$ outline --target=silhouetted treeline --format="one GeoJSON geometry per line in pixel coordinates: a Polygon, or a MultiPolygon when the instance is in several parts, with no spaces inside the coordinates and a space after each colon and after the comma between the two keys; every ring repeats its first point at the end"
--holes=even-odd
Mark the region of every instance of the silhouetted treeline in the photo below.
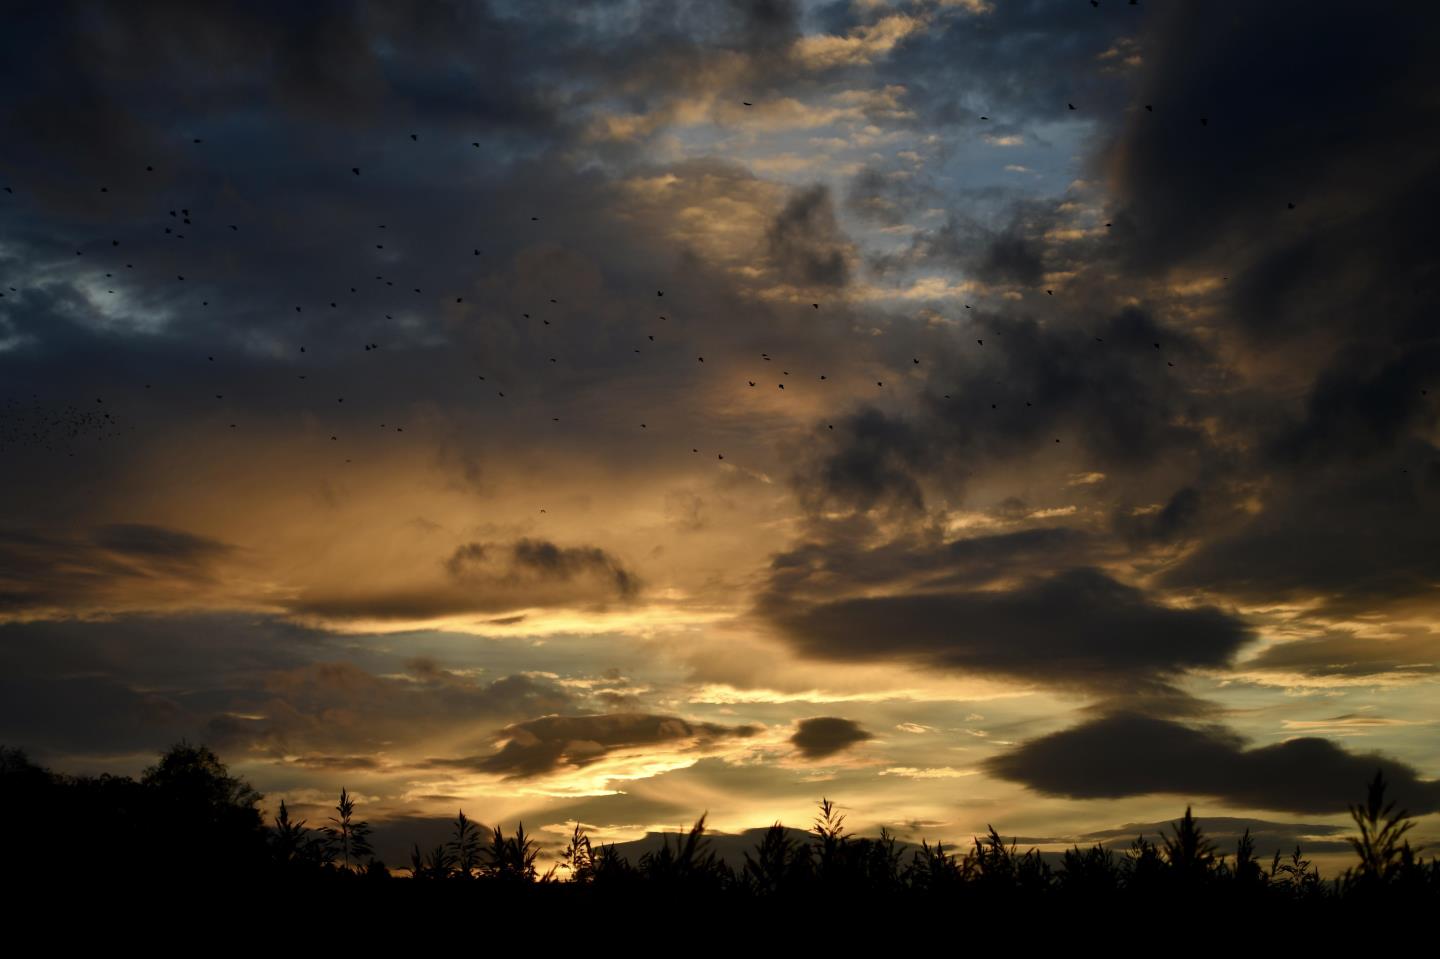
{"type": "Polygon", "coordinates": [[[1297,846],[1290,855],[1260,859],[1247,829],[1234,850],[1221,851],[1203,832],[1190,810],[1155,842],[1139,836],[1125,849],[1074,847],[1054,865],[1034,849],[1022,850],[992,829],[961,850],[939,843],[905,847],[883,829],[879,838],[851,835],[834,803],[825,799],[805,836],[775,823],[735,867],[709,849],[704,819],[631,862],[611,845],[594,844],[577,823],[558,861],[542,865],[540,845],[520,825],[511,833],[483,827],[460,811],[448,840],[429,849],[413,848],[408,865],[390,869],[373,855],[369,824],[357,816],[356,804],[346,789],[323,824],[294,819],[283,800],[272,822],[262,822],[259,792],[230,772],[209,748],[180,743],[136,779],[120,776],[79,777],[57,774],[32,763],[18,750],[0,749],[0,853],[6,873],[50,880],[111,877],[197,884],[213,881],[392,881],[398,877],[455,888],[469,882],[511,895],[649,899],[678,895],[776,901],[848,897],[921,903],[939,900],[985,906],[1050,904],[1086,908],[1114,903],[1165,905],[1168,901],[1223,901],[1253,906],[1363,902],[1434,905],[1440,898],[1440,858],[1422,859],[1407,837],[1414,821],[1385,796],[1386,784],[1378,772],[1351,813],[1359,834],[1350,839],[1359,860],[1336,877],[1323,879],[1297,846]]]}

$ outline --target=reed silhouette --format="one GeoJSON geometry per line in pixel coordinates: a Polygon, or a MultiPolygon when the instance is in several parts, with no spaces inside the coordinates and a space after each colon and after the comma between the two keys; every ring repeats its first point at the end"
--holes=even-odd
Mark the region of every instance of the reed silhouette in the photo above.
{"type": "Polygon", "coordinates": [[[258,807],[262,797],[207,748],[182,742],[167,750],[140,778],[66,776],[33,764],[21,750],[0,748],[0,855],[9,874],[58,883],[103,876],[195,885],[222,882],[404,880],[482,885],[503,897],[624,898],[628,901],[719,899],[784,903],[807,899],[831,903],[855,896],[868,902],[967,903],[982,908],[1035,906],[1091,908],[1108,904],[1184,905],[1213,902],[1245,907],[1376,902],[1432,907],[1440,902],[1440,858],[1425,860],[1407,838],[1415,823],[1387,794],[1387,783],[1379,772],[1368,784],[1364,801],[1349,808],[1358,833],[1350,840],[1359,862],[1326,880],[1298,848],[1263,862],[1247,829],[1230,855],[1219,850],[1189,809],[1154,841],[1140,835],[1122,852],[1099,844],[1048,859],[1035,848],[1023,849],[991,827],[962,852],[940,843],[901,844],[884,829],[877,838],[850,834],[838,804],[824,797],[806,834],[774,822],[734,868],[713,850],[704,817],[631,862],[612,845],[595,845],[578,822],[552,867],[540,872],[541,847],[520,823],[509,835],[499,826],[487,828],[458,811],[449,839],[424,852],[413,844],[408,867],[392,870],[376,858],[356,798],[343,788],[327,824],[316,829],[293,817],[283,798],[271,824],[263,823],[258,807]]]}

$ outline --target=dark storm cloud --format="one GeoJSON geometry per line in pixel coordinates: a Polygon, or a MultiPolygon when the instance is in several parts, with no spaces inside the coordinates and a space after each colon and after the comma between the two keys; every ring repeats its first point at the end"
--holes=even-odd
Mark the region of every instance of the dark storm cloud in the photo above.
{"type": "Polygon", "coordinates": [[[1185,390],[1183,376],[1204,385],[1217,371],[1205,350],[1182,334],[1162,328],[1144,309],[1128,307],[1091,321],[1089,330],[1042,323],[1032,316],[975,312],[970,331],[926,346],[925,393],[919,409],[908,413],[861,407],[826,431],[818,450],[795,473],[794,482],[801,499],[819,508],[837,506],[864,511],[878,507],[923,508],[925,484],[959,488],[965,477],[1044,450],[1056,456],[1055,440],[1062,437],[1065,456],[1078,449],[1084,465],[1101,470],[1141,470],[1162,459],[1204,472],[1216,458],[1200,422],[1206,410],[1200,397],[1185,390]],[[1153,347],[1159,341],[1189,369],[1179,375],[1153,347]]]}
{"type": "MultiPolygon", "coordinates": [[[[329,617],[373,617],[383,619],[420,619],[468,613],[493,613],[527,607],[568,608],[597,608],[613,602],[631,602],[637,597],[641,585],[636,575],[611,554],[597,547],[562,547],[545,540],[523,538],[512,543],[463,543],[440,564],[440,573],[430,585],[392,590],[370,589],[360,593],[319,591],[301,597],[287,606],[292,612],[329,617]]],[[[510,617],[498,617],[490,622],[521,621],[510,617]]]]}
{"type": "Polygon", "coordinates": [[[684,751],[702,751],[723,740],[753,736],[758,730],[755,726],[725,726],[711,723],[691,722],[672,716],[635,713],[612,714],[573,716],[549,716],[512,725],[503,730],[504,745],[493,755],[454,759],[432,759],[425,763],[426,768],[460,768],[500,774],[507,778],[530,778],[563,769],[586,767],[621,749],[667,746],[684,751]]]}
{"type": "Polygon", "coordinates": [[[865,219],[887,225],[897,225],[905,222],[906,218],[914,213],[920,204],[920,196],[908,179],[900,179],[889,176],[882,170],[868,165],[853,176],[844,199],[846,209],[865,219]]]}
{"type": "Polygon", "coordinates": [[[1114,516],[1114,524],[1117,531],[1135,540],[1168,543],[1186,538],[1196,530],[1204,514],[1205,497],[1201,490],[1193,486],[1185,486],[1174,493],[1157,512],[1138,515],[1118,509],[1114,516]]]}
{"type": "Polygon", "coordinates": [[[870,592],[878,588],[896,589],[909,585],[931,590],[977,587],[1048,569],[1066,569],[1095,554],[1095,542],[1090,534],[1070,527],[1038,526],[941,542],[926,534],[896,538],[875,546],[867,536],[874,530],[861,524],[835,524],[815,528],[815,536],[772,558],[769,583],[772,591],[807,601],[826,601],[848,592],[870,592]]]}
{"type": "Polygon", "coordinates": [[[867,731],[856,721],[837,717],[817,717],[799,720],[796,731],[789,740],[806,759],[822,759],[841,752],[856,744],[873,738],[872,734],[867,731]]]}
{"type": "Polygon", "coordinates": [[[113,524],[97,529],[93,537],[94,542],[101,548],[151,561],[188,566],[204,562],[217,555],[227,552],[231,547],[214,540],[184,532],[156,526],[133,524],[113,524]]]}
{"type": "Polygon", "coordinates": [[[916,590],[888,596],[866,596],[802,604],[786,596],[771,594],[759,607],[793,647],[806,655],[835,660],[899,660],[960,673],[988,674],[1048,685],[1100,690],[1158,684],[1190,668],[1225,666],[1252,635],[1242,622],[1213,607],[1172,608],[1158,604],[1141,591],[1118,582],[1097,570],[1081,568],[1030,579],[1006,590],[929,593],[916,590]]]}
{"type": "MultiPolygon", "coordinates": [[[[1410,243],[1430,206],[1421,199],[1436,188],[1417,174],[1431,164],[1440,145],[1434,101],[1423,94],[1437,83],[1437,65],[1426,55],[1440,26],[1436,12],[1400,3],[1380,3],[1362,18],[1289,0],[1216,15],[1213,10],[1173,4],[1149,19],[1143,42],[1145,64],[1132,102],[1155,107],[1132,112],[1109,159],[1121,165],[1116,181],[1134,238],[1130,251],[1154,266],[1212,252],[1214,245],[1240,238],[1250,245],[1230,275],[1240,275],[1239,319],[1256,329],[1284,330],[1325,291],[1382,298],[1369,306],[1383,314],[1389,284],[1381,279],[1420,261],[1410,243]],[[1357,187],[1366,203],[1346,203],[1346,194],[1357,187]],[[1285,221],[1288,202],[1297,203],[1296,215],[1285,221]],[[1254,305],[1281,307],[1268,317],[1254,305]],[[1193,184],[1193,189],[1176,190],[1177,182],[1193,184]]],[[[1349,304],[1337,303],[1309,322],[1355,324],[1341,318],[1349,304]]],[[[1389,316],[1385,322],[1407,324],[1414,318],[1389,316]]]]}
{"type": "Polygon", "coordinates": [[[1325,739],[1306,737],[1262,747],[1249,747],[1238,735],[1216,726],[1190,727],[1163,719],[1120,713],[1036,739],[984,762],[988,773],[1024,784],[1044,794],[1084,799],[1107,799],[1163,793],[1213,797],[1232,804],[1303,813],[1339,813],[1364,797],[1365,785],[1379,768],[1392,786],[1390,794],[1417,815],[1440,810],[1440,782],[1420,780],[1414,768],[1378,754],[1354,754],[1325,739]]]}
{"type": "MultiPolygon", "coordinates": [[[[1009,199],[987,220],[968,212],[951,212],[941,227],[917,233],[906,253],[893,258],[882,258],[875,264],[884,270],[901,264],[958,269],[987,284],[1037,287],[1042,282],[1049,245],[1044,238],[1045,231],[1057,222],[1052,203],[1009,199]]],[[[1000,197],[991,197],[990,202],[995,203],[1000,197]]],[[[960,196],[962,204],[970,198],[960,196]]]]}
{"type": "Polygon", "coordinates": [[[1427,629],[1403,631],[1402,635],[1393,638],[1379,639],[1336,630],[1321,636],[1274,644],[1244,664],[1247,669],[1305,674],[1313,676],[1354,677],[1379,676],[1389,673],[1431,674],[1440,672],[1440,634],[1427,629]]]}
{"type": "Polygon", "coordinates": [[[808,475],[795,485],[803,501],[809,501],[814,509],[821,511],[832,504],[863,511],[883,506],[911,511],[924,509],[924,497],[916,474],[932,464],[936,455],[922,430],[902,419],[873,408],[861,408],[842,422],[844,442],[821,461],[810,465],[808,475]]]}
{"type": "Polygon", "coordinates": [[[957,127],[970,131],[1003,134],[1027,129],[1031,124],[1067,119],[1067,103],[1074,103],[1086,118],[1101,118],[1121,104],[1127,91],[1123,74],[1105,70],[1101,57],[1120,37],[1140,31],[1146,22],[1147,10],[1132,8],[1098,11],[1084,4],[1058,0],[1054,2],[992,3],[987,13],[975,16],[960,5],[938,10],[925,29],[908,38],[876,69],[881,82],[905,84],[908,102],[920,111],[916,122],[926,128],[957,127]]]}
{"type": "Polygon", "coordinates": [[[794,41],[800,34],[799,23],[800,13],[798,4],[792,0],[727,0],[727,5],[735,15],[734,20],[742,39],[741,48],[752,54],[765,54],[776,55],[794,41]]]}
{"type": "Polygon", "coordinates": [[[197,6],[181,2],[155,2],[115,8],[79,3],[29,3],[16,10],[0,52],[0,81],[20,94],[8,99],[0,123],[20,133],[9,161],[29,168],[58,200],[66,179],[130,184],[142,178],[147,161],[160,167],[178,159],[179,142],[234,134],[235,115],[254,109],[277,110],[294,118],[296,136],[315,137],[318,128],[367,124],[383,119],[494,130],[527,125],[537,130],[557,122],[522,76],[536,61],[521,54],[527,45],[565,41],[553,20],[550,34],[514,19],[501,24],[486,4],[440,5],[418,14],[384,5],[338,0],[296,7],[234,2],[197,6]],[[154,109],[159,92],[165,93],[168,110],[154,109]],[[470,56],[477,47],[488,51],[485,57],[470,56]]]}
{"type": "Polygon", "coordinates": [[[513,545],[513,561],[518,569],[567,582],[581,575],[592,574],[612,580],[616,593],[623,597],[633,595],[638,588],[634,575],[626,570],[616,559],[603,550],[595,547],[575,547],[561,548],[547,541],[522,538],[513,545]]]}
{"type": "Polygon", "coordinates": [[[1406,470],[1393,460],[1381,460],[1358,467],[1319,468],[1276,483],[1263,511],[1230,529],[1220,529],[1162,577],[1166,584],[1179,587],[1199,587],[1260,601],[1282,597],[1317,597],[1336,609],[1359,608],[1408,597],[1432,595],[1440,578],[1440,553],[1436,530],[1440,528],[1440,468],[1406,470]]]}
{"type": "MultiPolygon", "coordinates": [[[[1440,144],[1418,92],[1433,84],[1435,71],[1413,79],[1398,69],[1440,18],[1415,15],[1416,34],[1393,40],[1377,18],[1367,18],[1353,46],[1342,17],[1323,17],[1273,58],[1266,51],[1291,33],[1294,11],[1281,4],[1228,19],[1177,8],[1138,21],[1138,90],[1105,98],[1093,115],[1110,142],[1096,168],[1111,173],[1114,230],[1080,240],[1047,239],[1046,230],[1062,222],[1052,205],[1020,200],[1006,220],[1002,190],[983,197],[989,214],[951,213],[942,228],[918,231],[909,251],[875,261],[886,272],[943,261],[987,282],[1035,285],[1048,265],[1075,271],[1055,292],[1065,297],[1062,313],[1003,302],[963,314],[985,346],[959,339],[934,345],[924,358],[928,400],[918,411],[864,410],[835,423],[830,452],[815,456],[796,475],[797,490],[815,509],[910,510],[965,493],[965,475],[982,475],[1061,438],[1090,468],[1129,485],[1113,509],[1112,532],[1138,555],[1167,551],[1175,566],[1158,577],[1161,587],[1205,590],[1249,601],[1319,596],[1333,609],[1353,611],[1435,594],[1440,458],[1430,439],[1440,415],[1431,387],[1440,375],[1428,314],[1440,286],[1428,249],[1430,195],[1440,144]],[[1183,329],[1190,306],[1153,282],[1172,270],[1229,276],[1208,301],[1215,307],[1206,339],[1183,329]],[[1228,365],[1235,351],[1299,339],[1307,343],[1284,358],[1261,353],[1257,378],[1247,385],[1228,365]],[[1239,53],[1193,39],[1244,27],[1239,53]],[[1142,477],[1164,462],[1178,467],[1167,490],[1142,477]],[[1360,69],[1384,49],[1385,69],[1360,69]],[[1364,118],[1352,124],[1339,104],[1351,104],[1364,118]],[[1203,189],[1175,188],[1195,176],[1203,189]],[[1139,290],[1139,305],[1116,305],[1139,290]]],[[[905,208],[905,188],[869,171],[851,187],[857,203],[905,208]]],[[[894,60],[910,63],[959,35],[951,26],[902,47],[894,60]]],[[[1066,57],[1101,40],[1078,27],[1066,57]]],[[[1016,84],[1032,107],[1048,79],[1016,84]]],[[[998,10],[981,30],[1037,11],[998,10]]],[[[925,108],[926,89],[913,84],[906,102],[925,108]]]]}
{"type": "Polygon", "coordinates": [[[110,600],[133,598],[136,606],[165,602],[161,594],[167,586],[193,587],[212,578],[216,563],[232,551],[227,544],[179,530],[140,524],[116,524],[97,528],[88,535],[68,537],[30,531],[0,531],[0,611],[14,615],[38,614],[64,606],[78,612],[110,600]]]}
{"type": "Polygon", "coordinates": [[[851,244],[838,225],[828,186],[816,185],[796,192],[773,219],[766,236],[768,254],[783,282],[802,287],[844,287],[850,279],[850,261],[853,255],[851,244]]]}
{"type": "Polygon", "coordinates": [[[230,614],[116,618],[111,620],[14,623],[0,625],[0,727],[6,739],[46,755],[122,753],[158,749],[184,736],[236,753],[299,757],[313,768],[348,763],[468,723],[492,724],[573,707],[574,701],[562,686],[545,679],[516,674],[483,681],[421,656],[404,665],[386,654],[360,654],[348,641],[273,619],[230,614]]]}
{"type": "Polygon", "coordinates": [[[206,741],[229,748],[261,752],[268,755],[342,755],[403,748],[443,730],[469,724],[560,710],[573,705],[573,699],[558,683],[517,674],[486,682],[467,676],[425,669],[408,677],[378,674],[347,660],[319,661],[263,675],[261,686],[237,697],[240,707],[211,719],[206,726],[206,741]]]}

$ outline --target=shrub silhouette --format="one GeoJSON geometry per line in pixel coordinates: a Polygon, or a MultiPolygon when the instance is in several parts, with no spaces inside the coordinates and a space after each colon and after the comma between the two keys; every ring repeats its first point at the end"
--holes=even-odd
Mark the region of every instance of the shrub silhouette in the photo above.
{"type": "Polygon", "coordinates": [[[330,825],[323,828],[330,863],[339,860],[339,867],[346,873],[358,871],[360,861],[372,854],[369,838],[370,828],[368,822],[354,820],[355,803],[343,787],[336,808],[336,815],[329,819],[330,825]]]}
{"type": "Polygon", "coordinates": [[[451,861],[456,875],[460,878],[475,878],[481,866],[483,847],[481,837],[481,828],[475,823],[467,818],[462,809],[458,811],[456,819],[453,824],[453,833],[445,848],[451,861]]]}

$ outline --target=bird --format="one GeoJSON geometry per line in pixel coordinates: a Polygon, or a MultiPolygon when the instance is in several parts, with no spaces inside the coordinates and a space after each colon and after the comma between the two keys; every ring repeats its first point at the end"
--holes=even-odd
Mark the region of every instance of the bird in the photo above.
{"type": "Polygon", "coordinates": [[[1287,205],[1288,209],[1293,210],[1295,209],[1295,204],[1292,202],[1288,202],[1287,205]]]}
{"type": "Polygon", "coordinates": [[[1069,110],[1076,110],[1076,108],[1073,103],[1069,103],[1071,104],[1067,104],[1069,110]]]}
{"type": "Polygon", "coordinates": [[[414,141],[418,141],[418,135],[414,133],[410,133],[410,138],[414,141]]]}
{"type": "Polygon", "coordinates": [[[356,176],[360,176],[360,169],[357,167],[352,167],[352,173],[356,176]]]}
{"type": "Polygon", "coordinates": [[[742,101],[742,105],[749,107],[753,106],[753,103],[748,101],[742,101]]]}

